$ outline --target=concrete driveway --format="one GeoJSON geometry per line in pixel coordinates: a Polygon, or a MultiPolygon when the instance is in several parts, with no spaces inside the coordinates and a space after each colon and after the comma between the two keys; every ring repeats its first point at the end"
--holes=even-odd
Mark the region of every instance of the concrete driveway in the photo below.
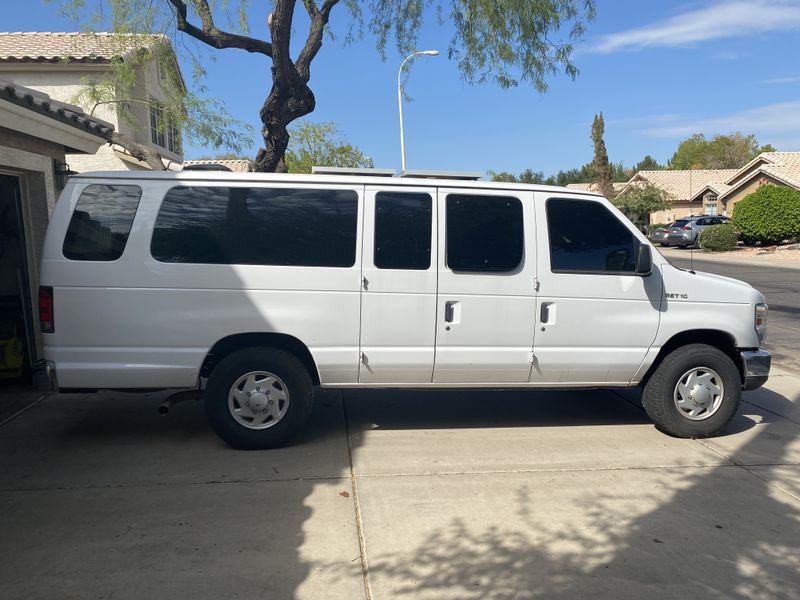
{"type": "Polygon", "coordinates": [[[162,395],[50,396],[0,429],[0,598],[384,599],[633,598],[800,598],[800,377],[777,373],[765,389],[747,393],[740,412],[724,436],[698,441],[672,439],[652,428],[633,395],[608,392],[320,392],[311,429],[295,446],[274,451],[241,452],[228,449],[209,430],[199,403],[179,404],[166,419],[155,412],[162,395]]]}

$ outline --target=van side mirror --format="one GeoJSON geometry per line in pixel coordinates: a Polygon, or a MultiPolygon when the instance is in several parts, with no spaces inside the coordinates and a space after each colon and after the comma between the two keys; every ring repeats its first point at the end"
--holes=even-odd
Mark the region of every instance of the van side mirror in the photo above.
{"type": "Polygon", "coordinates": [[[650,245],[641,242],[638,247],[636,266],[636,274],[643,276],[647,276],[651,274],[652,270],[652,257],[650,245]]]}

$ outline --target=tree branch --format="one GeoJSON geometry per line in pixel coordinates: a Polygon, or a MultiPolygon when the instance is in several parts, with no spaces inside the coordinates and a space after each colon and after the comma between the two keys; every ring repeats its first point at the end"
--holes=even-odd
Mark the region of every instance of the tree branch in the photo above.
{"type": "Polygon", "coordinates": [[[195,0],[194,5],[201,19],[202,29],[188,22],[186,0],[168,0],[175,10],[178,29],[200,41],[217,49],[232,48],[238,48],[253,53],[258,53],[272,57],[272,44],[252,37],[229,33],[218,29],[214,23],[211,11],[207,0],[195,0]]]}
{"type": "Polygon", "coordinates": [[[321,48],[324,29],[328,22],[331,10],[340,0],[325,0],[320,10],[317,7],[314,0],[304,0],[304,4],[311,19],[311,23],[308,37],[305,45],[299,55],[295,65],[298,73],[305,82],[308,82],[310,78],[310,67],[311,63],[321,48]]]}
{"type": "Polygon", "coordinates": [[[272,37],[273,55],[273,85],[279,90],[289,86],[292,78],[294,68],[289,53],[290,40],[293,16],[296,0],[278,0],[275,4],[275,11],[269,24],[272,37]]]}
{"type": "Polygon", "coordinates": [[[166,170],[160,154],[148,147],[133,141],[133,139],[126,135],[115,131],[110,131],[106,138],[109,143],[116,144],[122,147],[129,152],[135,158],[141,161],[146,162],[151,169],[161,171],[166,170]]]}

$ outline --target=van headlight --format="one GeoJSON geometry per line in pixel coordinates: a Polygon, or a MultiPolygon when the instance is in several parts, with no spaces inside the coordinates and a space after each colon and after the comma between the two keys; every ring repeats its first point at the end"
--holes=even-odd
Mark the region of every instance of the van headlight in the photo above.
{"type": "Polygon", "coordinates": [[[766,338],[768,307],[766,303],[760,303],[755,305],[754,325],[760,344],[763,344],[766,338]]]}

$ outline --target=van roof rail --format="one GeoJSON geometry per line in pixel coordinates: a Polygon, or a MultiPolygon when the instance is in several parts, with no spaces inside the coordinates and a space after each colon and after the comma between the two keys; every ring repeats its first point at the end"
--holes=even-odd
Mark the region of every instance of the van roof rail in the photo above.
{"type": "Polygon", "coordinates": [[[407,178],[438,179],[464,180],[473,181],[477,181],[485,175],[479,172],[464,172],[444,171],[422,170],[405,170],[400,173],[400,177],[407,178]]]}
{"type": "Polygon", "coordinates": [[[397,172],[393,169],[372,168],[342,167],[316,166],[312,166],[312,174],[331,175],[359,175],[381,177],[393,177],[397,172]]]}

